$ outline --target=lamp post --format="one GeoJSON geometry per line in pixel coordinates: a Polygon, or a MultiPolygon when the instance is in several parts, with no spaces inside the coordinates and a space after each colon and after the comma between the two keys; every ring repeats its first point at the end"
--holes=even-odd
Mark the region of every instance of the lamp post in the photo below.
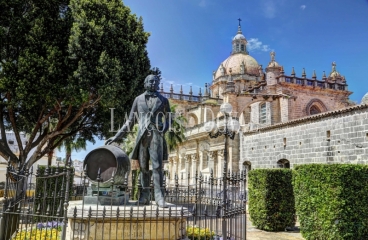
{"type": "Polygon", "coordinates": [[[228,138],[233,140],[237,131],[238,131],[240,126],[237,120],[231,118],[230,113],[232,112],[232,108],[231,104],[227,103],[223,103],[220,107],[220,112],[224,114],[224,118],[225,122],[223,128],[217,128],[216,123],[212,121],[207,123],[205,126],[205,130],[209,132],[209,138],[216,138],[224,134],[225,139],[224,148],[224,153],[223,176],[223,199],[222,206],[223,210],[222,219],[222,231],[223,239],[225,240],[227,236],[226,212],[227,206],[227,175],[228,161],[227,157],[228,153],[227,151],[228,145],[228,138]]]}

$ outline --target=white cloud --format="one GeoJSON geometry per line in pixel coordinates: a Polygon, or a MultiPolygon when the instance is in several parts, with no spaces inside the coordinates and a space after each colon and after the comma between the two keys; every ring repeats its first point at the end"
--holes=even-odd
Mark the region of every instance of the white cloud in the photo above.
{"type": "Polygon", "coordinates": [[[250,38],[248,41],[247,45],[247,49],[250,51],[256,51],[258,50],[267,52],[271,50],[269,46],[269,45],[264,44],[256,38],[250,38]]]}
{"type": "Polygon", "coordinates": [[[261,51],[264,51],[267,52],[272,50],[270,48],[269,45],[262,45],[261,51]]]}
{"type": "Polygon", "coordinates": [[[300,8],[302,10],[304,10],[306,7],[306,5],[301,5],[300,8]]]}

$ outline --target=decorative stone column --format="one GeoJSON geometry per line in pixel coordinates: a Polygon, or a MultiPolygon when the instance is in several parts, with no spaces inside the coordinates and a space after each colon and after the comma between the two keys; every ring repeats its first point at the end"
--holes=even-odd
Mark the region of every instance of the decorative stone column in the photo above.
{"type": "Polygon", "coordinates": [[[206,156],[206,152],[204,151],[200,151],[199,154],[199,160],[198,171],[202,171],[204,168],[204,156],[206,156]]]}
{"type": "Polygon", "coordinates": [[[198,170],[201,171],[204,169],[208,168],[207,161],[207,155],[209,148],[209,143],[204,141],[200,143],[199,148],[199,158],[200,160],[198,166],[198,170]]]}
{"type": "Polygon", "coordinates": [[[191,179],[191,183],[195,183],[195,176],[197,168],[197,159],[198,157],[196,153],[195,154],[191,154],[191,171],[190,175],[191,179]]]}
{"type": "Polygon", "coordinates": [[[190,159],[190,155],[185,155],[184,157],[185,163],[185,167],[183,173],[184,171],[184,182],[182,183],[188,183],[188,173],[190,173],[189,166],[190,159]]]}
{"type": "Polygon", "coordinates": [[[169,183],[174,185],[175,183],[175,175],[177,175],[177,177],[179,173],[178,170],[178,160],[179,160],[177,156],[173,156],[175,157],[172,157],[172,167],[170,179],[171,182],[169,183]]]}
{"type": "Polygon", "coordinates": [[[179,181],[181,182],[181,178],[183,171],[183,170],[185,167],[185,154],[180,154],[179,157],[178,165],[178,169],[177,172],[179,181]]]}
{"type": "Polygon", "coordinates": [[[215,173],[216,170],[215,169],[215,162],[217,155],[217,151],[209,151],[208,154],[209,160],[208,164],[208,168],[209,168],[211,172],[212,169],[215,173]]]}
{"type": "Polygon", "coordinates": [[[214,171],[216,173],[217,172],[216,177],[222,177],[223,169],[223,165],[224,153],[224,149],[220,150],[218,150],[217,153],[217,165],[216,167],[217,171],[214,171]]]}

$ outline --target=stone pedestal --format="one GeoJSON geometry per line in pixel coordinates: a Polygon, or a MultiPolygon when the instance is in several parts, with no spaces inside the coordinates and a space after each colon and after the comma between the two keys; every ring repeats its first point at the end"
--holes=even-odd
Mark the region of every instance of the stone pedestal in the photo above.
{"type": "Polygon", "coordinates": [[[120,240],[124,239],[165,240],[178,240],[185,235],[186,220],[189,215],[188,209],[172,205],[169,208],[157,208],[155,202],[147,206],[134,206],[132,202],[131,205],[119,206],[112,206],[82,205],[82,201],[70,202],[68,214],[69,221],[68,223],[67,240],[96,240],[109,239],[120,240]]]}

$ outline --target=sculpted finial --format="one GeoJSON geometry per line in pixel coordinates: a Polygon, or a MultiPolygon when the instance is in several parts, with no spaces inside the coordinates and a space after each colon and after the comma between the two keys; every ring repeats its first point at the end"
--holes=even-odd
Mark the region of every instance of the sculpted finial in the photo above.
{"type": "Polygon", "coordinates": [[[332,63],[332,72],[336,71],[336,65],[335,61],[333,62],[332,63]]]}
{"type": "Polygon", "coordinates": [[[274,62],[275,60],[275,53],[276,52],[272,51],[270,53],[271,58],[271,62],[274,62]]]}

